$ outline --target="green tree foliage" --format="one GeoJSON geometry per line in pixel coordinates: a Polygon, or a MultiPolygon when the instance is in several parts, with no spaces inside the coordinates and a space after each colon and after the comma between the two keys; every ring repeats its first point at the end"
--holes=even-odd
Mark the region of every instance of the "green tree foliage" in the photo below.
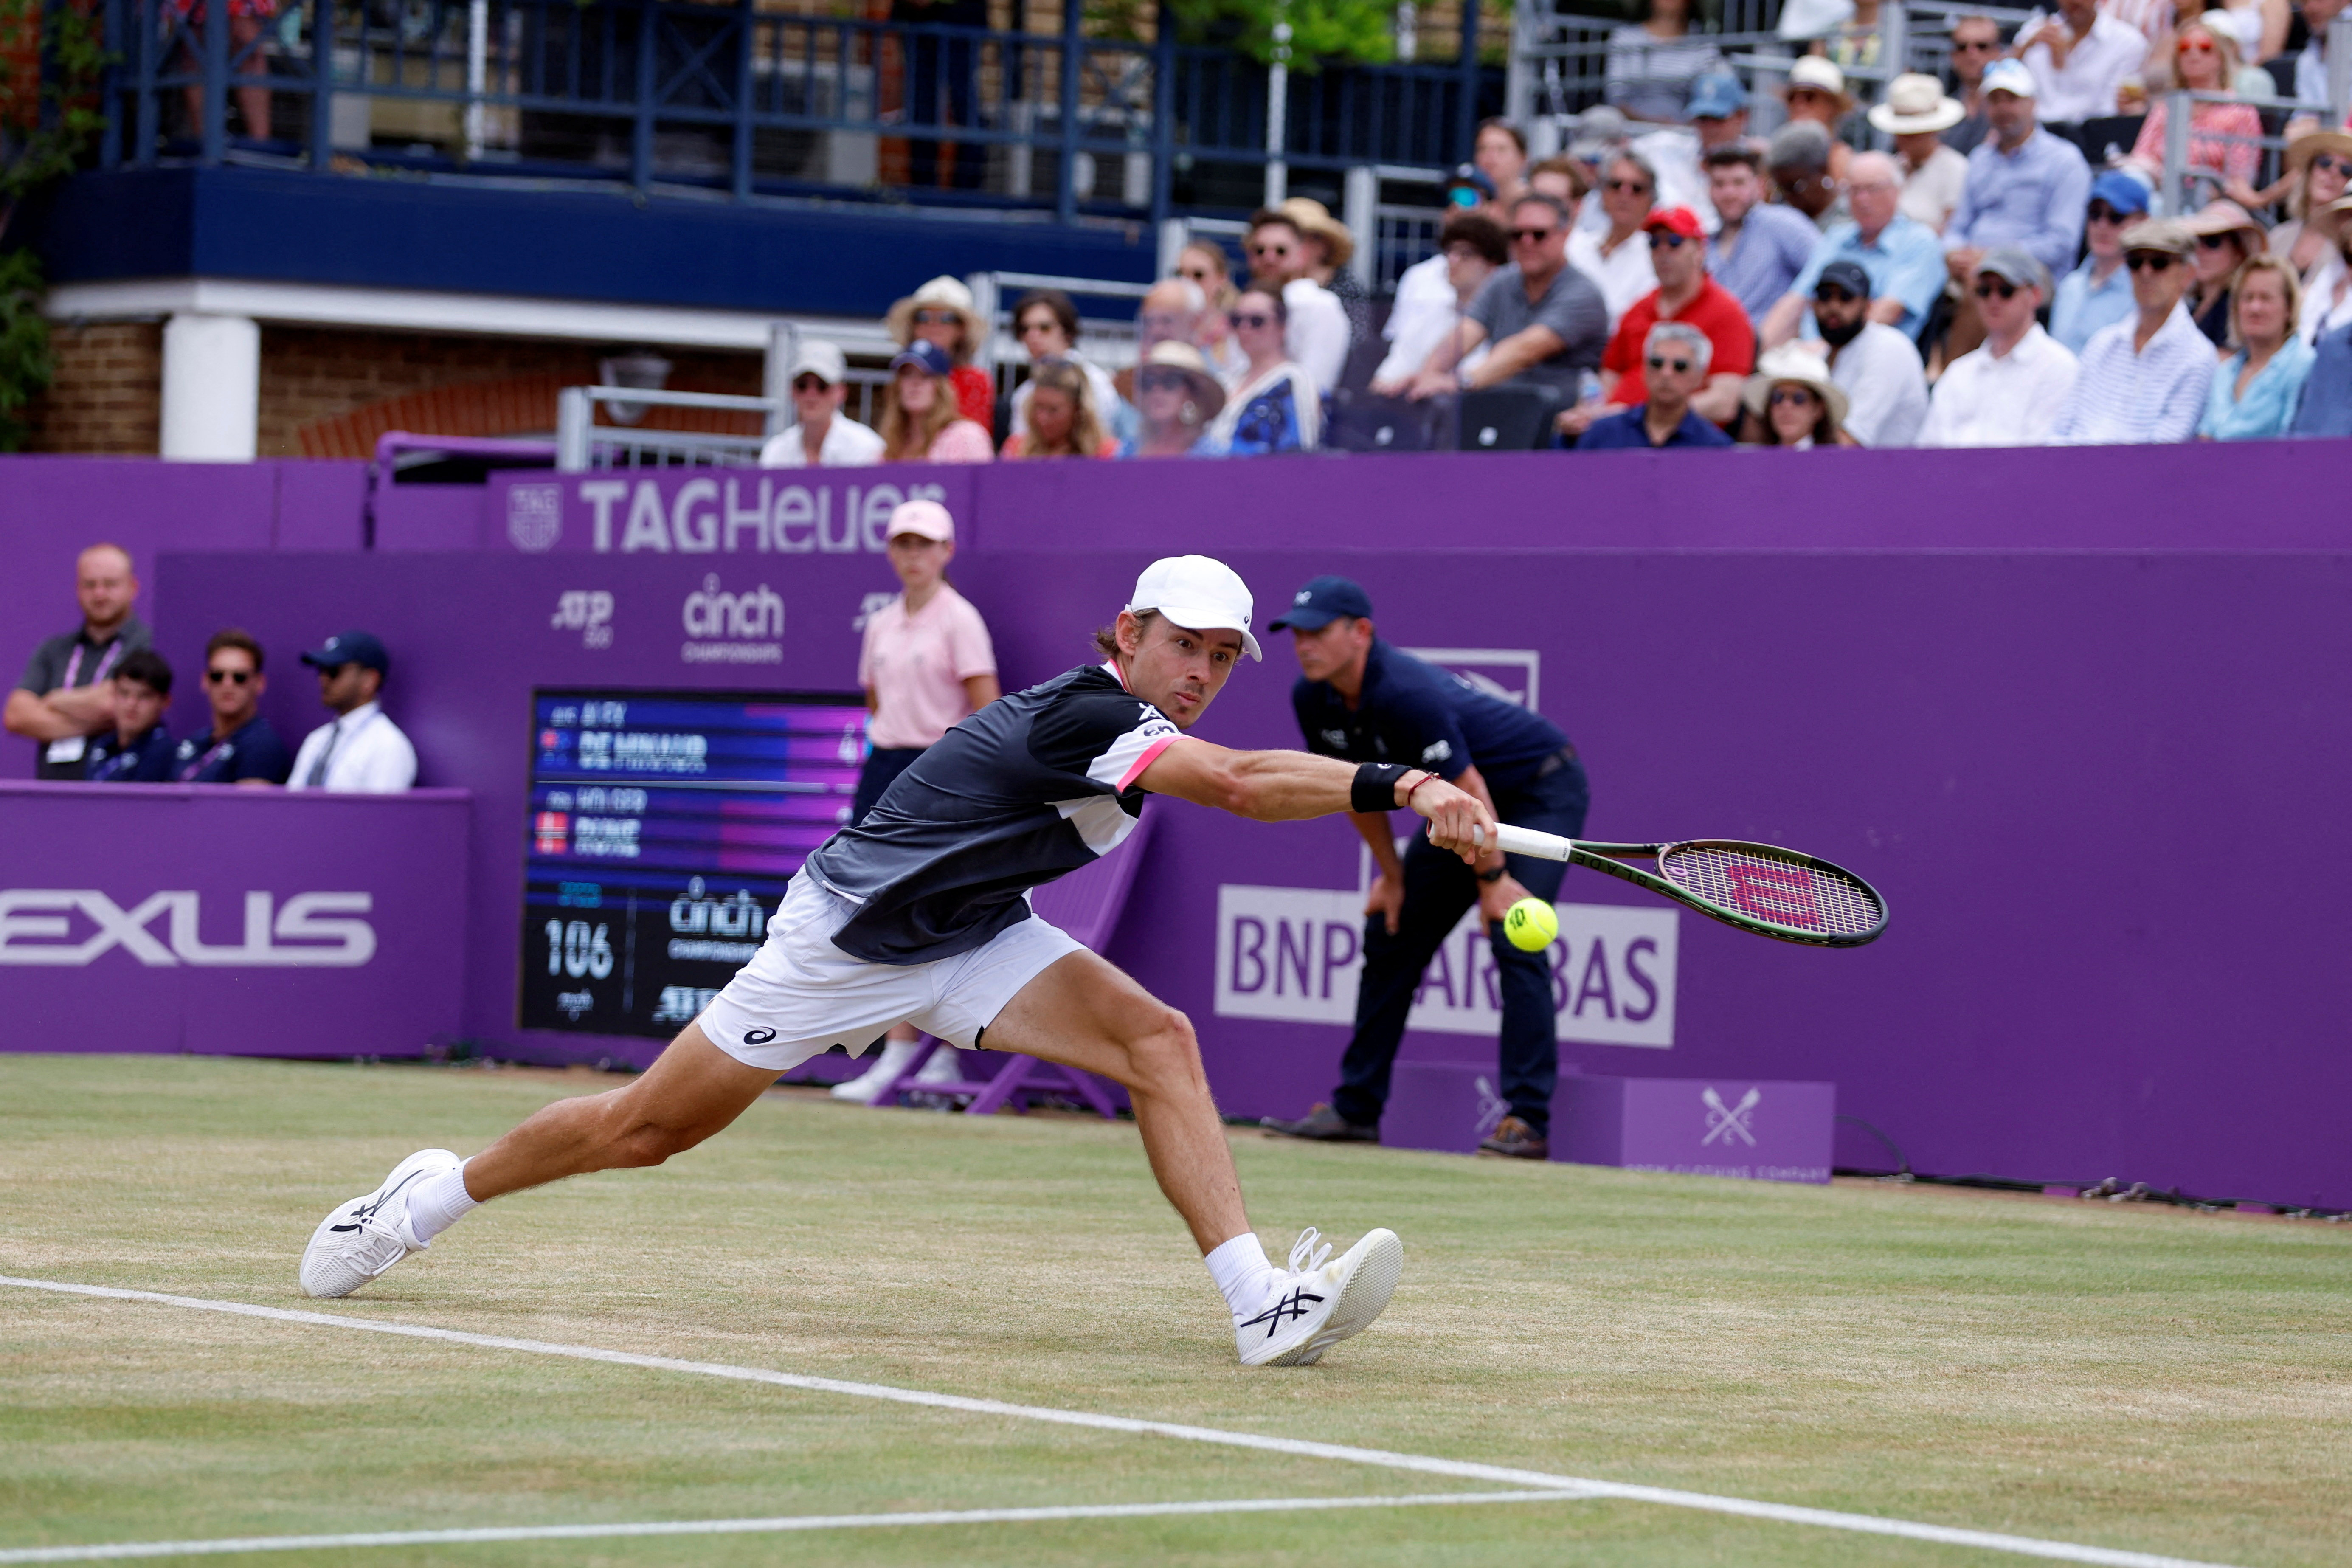
{"type": "MultiPolygon", "coordinates": [[[[24,198],[75,169],[103,125],[96,87],[107,57],[92,0],[0,0],[0,241],[24,198]]],[[[48,386],[54,372],[47,322],[40,309],[46,284],[37,257],[20,247],[0,249],[0,451],[18,450],[26,432],[22,411],[48,386]]]]}
{"type": "Polygon", "coordinates": [[[1276,24],[1288,24],[1287,63],[1293,70],[1313,71],[1327,64],[1379,63],[1393,58],[1393,0],[1170,0],[1169,7],[1186,42],[1216,41],[1270,65],[1279,58],[1276,24]]]}

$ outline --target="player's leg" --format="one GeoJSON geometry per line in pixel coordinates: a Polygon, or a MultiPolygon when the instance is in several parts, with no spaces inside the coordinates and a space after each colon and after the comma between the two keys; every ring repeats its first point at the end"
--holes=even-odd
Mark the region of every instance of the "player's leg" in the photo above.
{"type": "MultiPolygon", "coordinates": [[[[1533,953],[1518,950],[1503,936],[1498,924],[1489,934],[1496,963],[1501,1019],[1498,1045],[1499,1089],[1511,1111],[1480,1147],[1485,1153],[1540,1160],[1549,1157],[1549,1118],[1558,1076],[1556,999],[1549,949],[1533,953]]],[[[1582,836],[1589,791],[1581,766],[1570,760],[1552,772],[1497,798],[1496,812],[1502,821],[1571,838],[1582,836]]],[[[1556,904],[1567,867],[1564,862],[1510,855],[1507,858],[1510,873],[1534,897],[1556,904]]]]}
{"type": "Polygon", "coordinates": [[[1329,1104],[1296,1121],[1266,1121],[1266,1130],[1286,1135],[1327,1140],[1375,1137],[1389,1092],[1391,1069],[1423,972],[1467,909],[1476,902],[1475,877],[1458,857],[1438,850],[1416,835],[1403,855],[1403,892],[1398,931],[1391,933],[1379,915],[1367,919],[1354,1031],[1341,1058],[1340,1079],[1329,1104]]]}
{"type": "MultiPolygon", "coordinates": [[[[992,1049],[1025,1054],[1107,1077],[1128,1089],[1150,1166],[1163,1194],[1185,1221],[1232,1312],[1239,1352],[1249,1364],[1305,1364],[1369,1324],[1383,1308],[1402,1269],[1402,1248],[1392,1232],[1375,1229],[1337,1260],[1314,1250],[1314,1232],[1301,1237],[1286,1268],[1276,1269],[1249,1227],[1233,1159],[1189,1020],[1097,954],[1075,948],[1036,971],[1000,1006],[992,1006],[984,975],[961,1010],[952,999],[931,1026],[950,1039],[961,1038],[973,1012],[992,1014],[983,1029],[971,1029],[992,1049]]],[[[1053,930],[1042,922],[1023,922],[1007,932],[1008,946],[1038,943],[1053,930]]]]}

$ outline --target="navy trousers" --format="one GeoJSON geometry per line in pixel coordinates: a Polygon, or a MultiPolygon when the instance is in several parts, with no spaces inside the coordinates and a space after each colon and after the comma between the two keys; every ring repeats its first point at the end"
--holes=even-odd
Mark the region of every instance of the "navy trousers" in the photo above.
{"type": "MultiPolygon", "coordinates": [[[[1391,935],[1378,914],[1366,918],[1365,957],[1353,1035],[1341,1061],[1341,1079],[1330,1101],[1342,1117],[1359,1125],[1377,1125],[1388,1097],[1392,1067],[1423,970],[1464,914],[1477,904],[1476,875],[1455,855],[1438,850],[1417,834],[1403,855],[1403,899],[1398,931],[1391,935]]],[[[1500,1089],[1511,1110],[1539,1134],[1546,1133],[1558,1070],[1552,984],[1548,952],[1527,953],[1509,944],[1496,921],[1488,931],[1496,957],[1502,1022],[1499,1039],[1500,1089]]],[[[1550,773],[1511,790],[1496,792],[1498,819],[1516,826],[1571,837],[1581,835],[1589,802],[1589,784],[1580,764],[1570,757],[1550,773]]],[[[1566,863],[1509,856],[1508,870],[1534,897],[1556,902],[1566,863]]]]}

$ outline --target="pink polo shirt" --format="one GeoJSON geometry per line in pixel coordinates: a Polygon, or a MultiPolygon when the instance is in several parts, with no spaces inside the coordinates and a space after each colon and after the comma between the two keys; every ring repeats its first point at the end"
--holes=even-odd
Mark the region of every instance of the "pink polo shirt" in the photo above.
{"type": "Polygon", "coordinates": [[[996,673],[992,640],[980,613],[950,585],[943,584],[930,601],[910,616],[902,595],[869,618],[865,630],[858,677],[861,685],[874,689],[878,704],[869,725],[869,742],[877,748],[926,748],[938,742],[950,727],[971,711],[961,682],[969,677],[996,673]]]}

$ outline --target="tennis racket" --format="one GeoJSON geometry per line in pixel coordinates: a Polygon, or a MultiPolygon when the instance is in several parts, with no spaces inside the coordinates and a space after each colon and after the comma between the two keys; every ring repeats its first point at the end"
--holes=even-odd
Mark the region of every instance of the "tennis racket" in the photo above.
{"type": "Polygon", "coordinates": [[[1581,865],[1666,897],[1719,921],[1760,935],[1792,942],[1833,947],[1856,947],[1872,942],[1883,932],[1888,916],[1884,900],[1866,881],[1842,868],[1810,855],[1761,844],[1719,839],[1646,844],[1584,842],[1501,824],[1498,845],[1507,853],[1581,865]],[[1655,858],[1656,872],[1624,863],[1655,858]]]}

